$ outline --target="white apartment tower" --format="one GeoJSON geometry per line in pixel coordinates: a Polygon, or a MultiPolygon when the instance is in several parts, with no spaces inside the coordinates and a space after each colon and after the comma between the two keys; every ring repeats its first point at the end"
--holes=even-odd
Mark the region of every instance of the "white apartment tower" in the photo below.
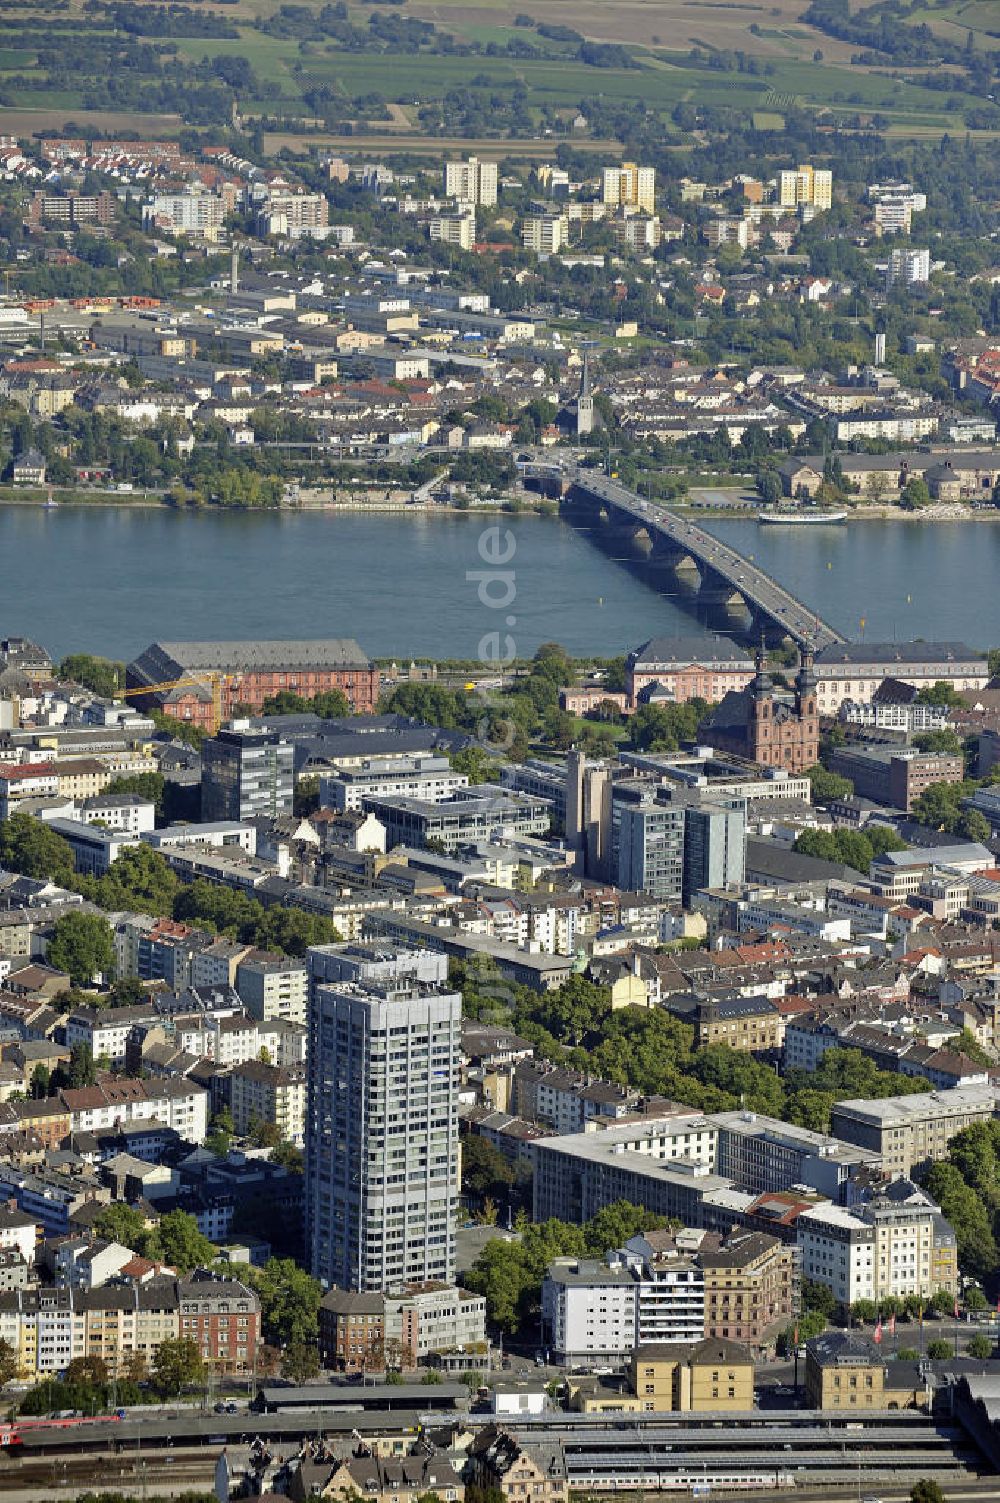
{"type": "Polygon", "coordinates": [[[527,215],[522,223],[521,238],[525,249],[541,255],[556,254],[568,241],[568,221],[564,215],[556,214],[527,215]]]}
{"type": "Polygon", "coordinates": [[[498,194],[498,169],[496,163],[480,161],[477,157],[471,156],[465,161],[447,162],[444,167],[444,196],[455,198],[462,202],[485,207],[496,205],[498,194]]]}
{"type": "Polygon", "coordinates": [[[913,286],[928,282],[930,275],[930,253],[928,248],[906,248],[891,250],[887,263],[886,280],[888,288],[897,285],[913,286]]]}
{"type": "Polygon", "coordinates": [[[471,250],[475,244],[476,234],[476,215],[474,209],[465,208],[455,213],[444,213],[431,218],[426,222],[430,241],[454,245],[464,250],[471,250]]]}
{"type": "Polygon", "coordinates": [[[386,1291],[411,1282],[454,1282],[456,1225],[459,1190],[458,1090],[460,1058],[461,995],[437,983],[422,983],[409,974],[316,985],[310,1007],[305,1186],[307,1242],[312,1273],[324,1283],[362,1292],[386,1291]]]}

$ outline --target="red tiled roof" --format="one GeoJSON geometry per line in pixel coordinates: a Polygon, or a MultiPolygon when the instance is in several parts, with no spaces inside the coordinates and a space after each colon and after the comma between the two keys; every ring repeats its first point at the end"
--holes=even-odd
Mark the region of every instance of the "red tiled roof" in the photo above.
{"type": "Polygon", "coordinates": [[[54,763],[48,762],[36,763],[0,764],[0,780],[7,781],[18,781],[30,776],[47,776],[57,773],[58,769],[54,763]]]}

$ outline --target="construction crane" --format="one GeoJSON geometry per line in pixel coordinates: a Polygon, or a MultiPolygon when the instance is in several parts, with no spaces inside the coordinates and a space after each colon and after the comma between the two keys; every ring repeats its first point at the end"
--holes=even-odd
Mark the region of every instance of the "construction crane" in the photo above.
{"type": "Polygon", "coordinates": [[[207,671],[200,674],[187,676],[170,681],[141,685],[122,691],[122,698],[141,698],[145,696],[169,691],[178,688],[192,686],[203,688],[210,687],[212,700],[211,730],[214,735],[221,725],[223,717],[222,695],[224,684],[234,681],[235,676],[217,672],[207,671]]]}

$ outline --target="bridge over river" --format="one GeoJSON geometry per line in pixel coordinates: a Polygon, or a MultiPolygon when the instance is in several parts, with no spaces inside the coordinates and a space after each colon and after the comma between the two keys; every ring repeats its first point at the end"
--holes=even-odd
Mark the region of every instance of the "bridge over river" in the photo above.
{"type": "Polygon", "coordinates": [[[656,576],[669,576],[676,601],[727,634],[758,640],[763,635],[771,642],[787,641],[816,652],[847,639],[756,564],[690,521],[656,502],[645,500],[603,472],[574,465],[527,461],[517,467],[525,483],[562,494],[564,510],[587,526],[597,541],[604,541],[620,558],[656,576]]]}

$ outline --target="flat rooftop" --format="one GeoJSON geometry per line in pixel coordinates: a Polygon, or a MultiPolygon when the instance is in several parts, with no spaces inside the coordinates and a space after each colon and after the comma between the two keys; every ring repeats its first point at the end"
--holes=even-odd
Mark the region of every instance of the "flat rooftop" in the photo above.
{"type": "Polygon", "coordinates": [[[834,1103],[833,1111],[853,1116],[882,1126],[893,1125],[903,1126],[921,1121],[964,1115],[971,1111],[990,1110],[996,1111],[1000,1098],[1000,1091],[994,1086],[983,1084],[956,1087],[952,1089],[877,1099],[855,1099],[834,1103]]]}

